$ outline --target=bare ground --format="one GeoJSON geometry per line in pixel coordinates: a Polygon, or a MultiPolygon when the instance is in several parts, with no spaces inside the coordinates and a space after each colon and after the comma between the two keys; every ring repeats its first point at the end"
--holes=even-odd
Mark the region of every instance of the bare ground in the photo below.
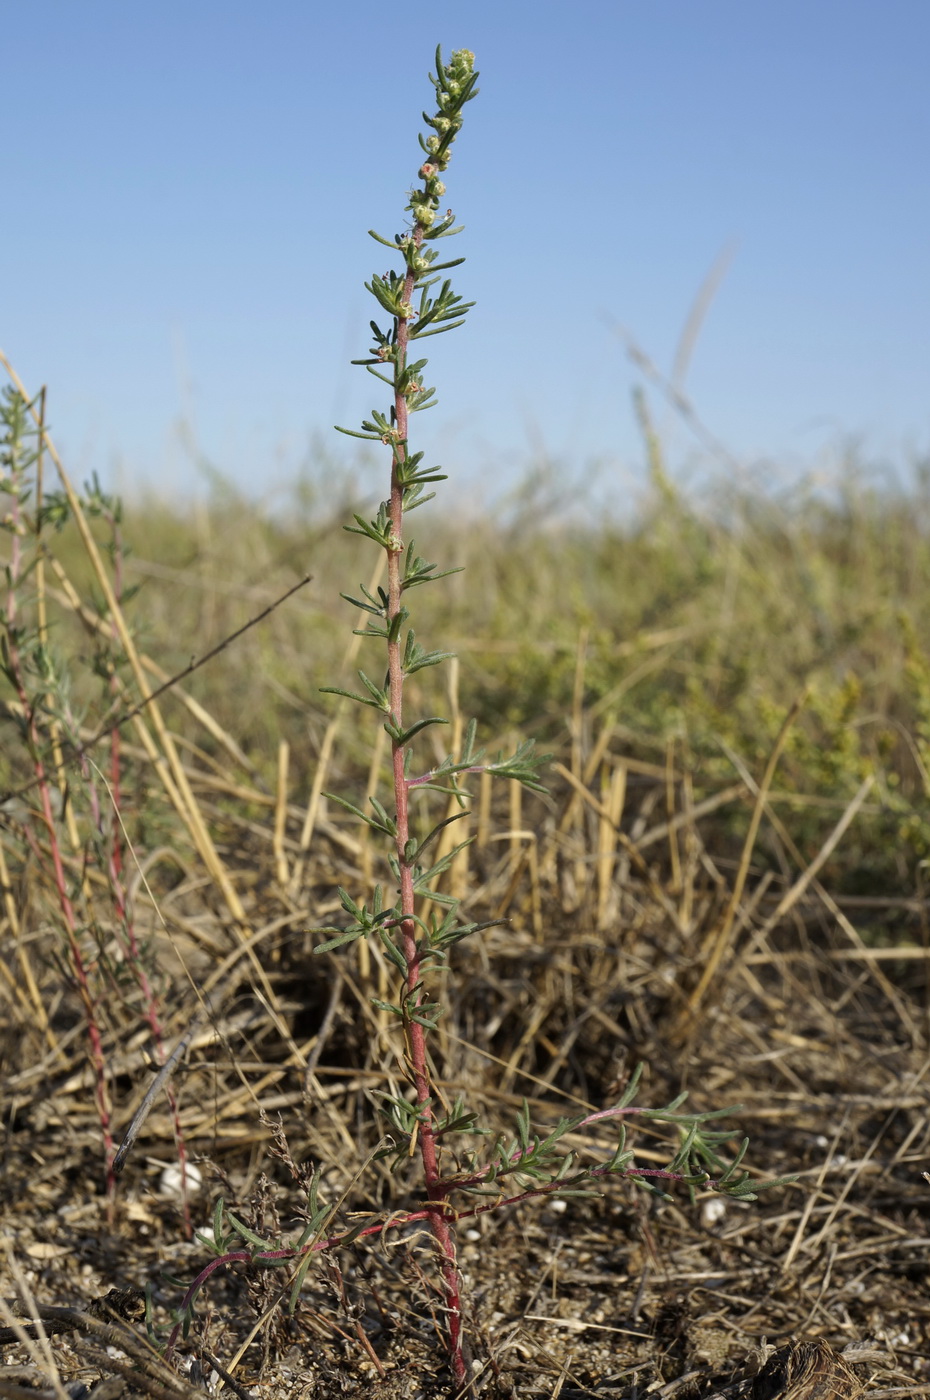
{"type": "MultiPolygon", "coordinates": [[[[748,1165],[761,1176],[797,1174],[797,1181],[745,1205],[708,1192],[664,1202],[612,1179],[594,1200],[546,1198],[462,1224],[459,1236],[475,1394],[510,1396],[804,1397],[891,1396],[930,1388],[930,1297],[927,1290],[930,1141],[926,914],[920,900],[843,901],[812,880],[787,901],[799,874],[754,864],[732,920],[726,919],[739,849],[712,857],[697,819],[651,842],[647,822],[629,823],[606,861],[600,800],[578,800],[578,783],[551,800],[499,815],[498,833],[534,830],[536,841],[479,841],[463,879],[470,918],[503,912],[511,922],[458,952],[436,1056],[445,1095],[463,1091],[492,1127],[508,1127],[525,1095],[541,1128],[577,1106],[613,1103],[636,1062],[648,1065],[639,1102],[660,1105],[685,1088],[693,1109],[732,1106],[733,1149],[749,1135],[748,1165]]],[[[102,1187],[100,1132],[79,1004],[63,971],[51,921],[35,920],[36,932],[5,952],[3,1165],[0,1173],[1,1293],[7,1300],[0,1395],[23,1400],[62,1381],[87,1385],[100,1400],[138,1392],[161,1398],[226,1388],[258,1397],[450,1396],[430,1242],[413,1228],[385,1230],[384,1243],[320,1258],[289,1314],[283,1271],[241,1262],[211,1277],[170,1366],[159,1353],[184,1289],[210,1254],[187,1235],[181,1199],[162,1173],[177,1157],[163,1097],[152,1111],[109,1203],[102,1187]],[[44,1318],[48,1344],[10,1333],[11,1316],[44,1318]],[[27,959],[49,1020],[46,1034],[28,1013],[27,959]],[[149,1319],[139,1317],[138,1290],[149,1290],[149,1319]],[[119,1318],[100,1303],[114,1289],[119,1318]]],[[[175,1077],[184,1141],[204,1180],[189,1204],[194,1228],[208,1230],[218,1194],[263,1238],[294,1237],[306,1202],[294,1173],[321,1164],[327,1200],[341,1203],[335,1222],[416,1206],[416,1178],[392,1179],[383,1163],[361,1170],[381,1130],[374,1121],[375,1094],[396,1083],[396,1044],[368,997],[385,993],[387,971],[375,948],[313,958],[308,924],[331,920],[334,883],[365,885],[367,855],[333,830],[322,841],[298,901],[276,892],[265,838],[226,813],[224,854],[244,893],[273,1002],[196,871],[154,883],[164,928],[138,898],[155,940],[168,1042],[183,1033],[216,972],[212,1009],[175,1077]]],[[[130,994],[101,1006],[117,1141],[151,1079],[148,1031],[130,994]]],[[[656,1129],[637,1134],[637,1161],[657,1162],[664,1141],[656,1129]]],[[[586,1145],[602,1156],[614,1142],[603,1134],[586,1145]]],[[[39,907],[24,869],[22,899],[39,907]]]]}

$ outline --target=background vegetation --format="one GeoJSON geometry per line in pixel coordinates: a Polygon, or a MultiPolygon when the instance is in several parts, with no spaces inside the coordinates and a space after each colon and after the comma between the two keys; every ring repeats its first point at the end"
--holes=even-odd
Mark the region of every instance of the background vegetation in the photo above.
{"type": "MultiPolygon", "coordinates": [[[[879,489],[853,460],[837,490],[800,486],[778,499],[742,492],[727,473],[693,499],[668,480],[655,436],[646,433],[649,487],[634,520],[567,511],[552,476],[538,472],[502,507],[415,518],[421,552],[465,569],[419,599],[418,637],[459,652],[449,677],[417,673],[412,692],[443,684],[442,708],[474,716],[491,753],[531,737],[554,755],[548,796],[480,783],[464,850],[444,877],[471,919],[504,918],[506,926],[457,951],[457,984],[439,1034],[441,1082],[503,1122],[526,1095],[538,1115],[606,1103],[641,1059],[654,1102],[688,1088],[699,1111],[741,1099],[733,1130],[752,1133],[751,1167],[766,1176],[799,1170],[813,1194],[739,1218],[725,1238],[771,1261],[765,1332],[793,1333],[823,1279],[817,1336],[875,1334],[873,1291],[822,1261],[865,1215],[851,1182],[881,1158],[882,1212],[902,1250],[925,1248],[924,1205],[914,1182],[927,1151],[928,933],[924,888],[930,759],[930,520],[923,472],[910,492],[879,489]],[[857,1172],[831,1190],[824,1173],[841,1148],[857,1172]]],[[[154,1319],[178,1304],[163,1271],[194,1272],[188,1237],[219,1191],[265,1236],[296,1215],[307,1164],[318,1165],[340,1210],[387,1208],[393,1187],[375,1164],[359,1187],[359,1169],[373,1148],[371,1103],[394,1086],[385,1019],[369,999],[385,994],[388,970],[375,946],[314,960],[312,928],[333,918],[339,884],[360,898],[386,873],[363,831],[324,791],[386,791],[388,753],[323,685],[351,681],[356,660],[340,592],[359,576],[364,546],[339,528],[353,510],[371,514],[366,475],[323,467],[272,517],[219,481],[206,505],[140,498],[121,511],[97,489],[66,493],[30,438],[19,488],[8,479],[2,831],[4,918],[1,975],[7,1218],[23,1249],[74,1236],[68,1212],[95,1201],[94,1241],[82,1256],[96,1283],[150,1282],[154,1319]],[[186,1055],[171,1097],[157,1102],[119,1181],[111,1157],[161,1059],[182,1039],[186,1055]],[[177,672],[182,678],[118,729],[113,721],[177,672]],[[160,1171],[181,1160],[182,1194],[159,1193],[160,1171]],[[56,1224],[24,1223],[23,1202],[44,1199],[56,1224]],[[203,1197],[189,1167],[211,1177],[203,1197]]],[[[435,1302],[408,1269],[403,1317],[377,1321],[368,1267],[355,1260],[298,1308],[297,1323],[324,1338],[331,1375],[392,1369],[389,1335],[403,1336],[408,1365],[435,1302]]],[[[272,1322],[269,1290],[246,1271],[200,1339],[222,1350],[233,1333],[254,1376],[295,1342],[291,1324],[272,1322]]],[[[626,1234],[639,1232],[666,1291],[675,1249],[697,1247],[679,1215],[643,1215],[616,1198],[626,1234]]],[[[674,1352],[667,1302],[628,1258],[630,1289],[613,1321],[634,1336],[641,1308],[664,1357],[674,1352]]],[[[515,1364],[495,1327],[502,1300],[477,1283],[472,1304],[497,1373],[515,1364]]],[[[590,1350],[569,1363],[593,1385],[608,1363],[590,1350]]],[[[531,1363],[552,1379],[552,1336],[531,1363]]],[[[516,1257],[532,1272],[535,1247],[525,1232],[516,1257]]],[[[32,1279],[38,1291],[57,1285],[51,1262],[32,1279]]],[[[526,1315],[533,1278],[512,1306],[526,1315]]],[[[592,1228],[578,1206],[573,1235],[592,1228]]],[[[513,1254],[495,1276],[518,1276],[513,1254]]],[[[893,1374],[921,1375],[898,1357],[893,1374]]]]}
{"type": "MultiPolygon", "coordinates": [[[[922,471],[910,492],[876,484],[852,456],[840,483],[824,493],[803,481],[777,499],[749,493],[721,477],[692,501],[659,475],[631,520],[576,514],[570,524],[551,473],[531,475],[502,506],[452,509],[452,525],[427,505],[415,522],[430,551],[465,571],[422,596],[423,630],[447,640],[461,658],[455,681],[463,712],[477,716],[484,742],[494,749],[515,734],[569,751],[573,738],[588,748],[610,730],[605,755],[686,774],[702,798],[749,773],[759,776],[790,705],[804,691],[805,701],[787,739],[772,798],[811,854],[867,774],[877,782],[866,809],[830,865],[845,893],[911,893],[930,840],[926,811],[930,725],[930,627],[924,597],[930,570],[930,501],[922,471]]],[[[317,682],[345,667],[345,608],[339,593],[361,568],[362,550],[339,526],[354,511],[372,510],[355,473],[334,503],[332,476],[305,487],[291,509],[267,517],[226,485],[193,513],[156,499],[137,502],[123,520],[126,579],[139,589],[128,610],[145,648],[171,673],[212,648],[309,573],[309,586],[190,681],[189,690],[237,743],[269,792],[275,787],[278,740],[288,741],[295,798],[311,779],[335,702],[317,694],[317,682]]],[[[334,760],[344,769],[368,760],[370,735],[341,731],[334,760]]],[[[715,818],[721,838],[745,830],[746,812],[737,804],[715,818]]],[[[209,752],[216,747],[178,706],[177,731],[209,752]]]]}

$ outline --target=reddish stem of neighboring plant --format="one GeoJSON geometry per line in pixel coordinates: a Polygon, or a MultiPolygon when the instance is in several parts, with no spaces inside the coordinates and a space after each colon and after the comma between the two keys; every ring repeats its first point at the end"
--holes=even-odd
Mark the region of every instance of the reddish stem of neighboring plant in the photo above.
{"type": "MultiPolygon", "coordinates": [[[[77,919],[68,891],[48,775],[41,757],[41,738],[33,704],[27,688],[21,654],[16,637],[17,602],[15,593],[21,566],[19,535],[14,529],[9,574],[9,587],[7,605],[7,645],[9,668],[23,713],[29,750],[41,803],[41,817],[47,832],[55,885],[62,914],[74,976],[85,1015],[91,1061],[95,1079],[95,1097],[104,1146],[108,1211],[111,1217],[116,1183],[112,1165],[115,1149],[112,1136],[110,1103],[106,1079],[106,1061],[91,988],[77,934],[77,919]]],[[[19,514],[14,497],[13,515],[19,514]]]]}

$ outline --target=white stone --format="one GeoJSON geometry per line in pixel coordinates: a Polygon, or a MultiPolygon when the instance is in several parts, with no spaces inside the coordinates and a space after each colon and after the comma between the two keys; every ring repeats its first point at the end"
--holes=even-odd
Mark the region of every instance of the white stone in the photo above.
{"type": "MultiPolygon", "coordinates": [[[[172,1164],[165,1167],[161,1174],[159,1184],[159,1191],[162,1195],[181,1198],[183,1190],[183,1178],[180,1164],[172,1164]]],[[[187,1190],[189,1194],[197,1193],[202,1183],[202,1174],[196,1165],[190,1163],[186,1164],[186,1174],[187,1190]]]]}
{"type": "Polygon", "coordinates": [[[704,1201],[701,1210],[701,1224],[706,1229],[710,1229],[721,1221],[726,1215],[726,1202],[721,1196],[715,1196],[704,1201]]]}

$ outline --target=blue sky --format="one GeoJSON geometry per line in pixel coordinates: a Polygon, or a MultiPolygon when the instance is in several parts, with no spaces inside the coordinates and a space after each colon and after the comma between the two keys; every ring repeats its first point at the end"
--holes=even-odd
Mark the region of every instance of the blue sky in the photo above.
{"type": "MultiPolygon", "coordinates": [[[[435,45],[473,48],[482,77],[447,176],[449,203],[464,225],[455,288],[478,303],[465,329],[427,343],[440,406],[416,420],[418,442],[465,485],[486,489],[513,478],[539,449],[575,478],[600,461],[602,486],[621,510],[644,456],[629,399],[638,376],[615,329],[622,323],[667,375],[690,307],[718,258],[731,257],[692,352],[684,387],[713,434],[758,477],[820,467],[856,438],[866,458],[903,462],[930,449],[930,88],[930,7],[925,0],[646,0],[556,4],[476,0],[411,9],[377,3],[211,0],[39,0],[2,7],[3,216],[0,344],[31,389],[48,384],[51,428],[75,475],[187,491],[198,484],[197,454],[260,497],[271,497],[322,440],[334,456],[348,451],[330,425],[354,426],[381,400],[378,384],[347,362],[366,351],[373,305],[361,284],[390,260],[366,232],[396,233],[414,173],[435,45]]],[[[675,469],[694,472],[698,444],[655,400],[675,469]]]]}

